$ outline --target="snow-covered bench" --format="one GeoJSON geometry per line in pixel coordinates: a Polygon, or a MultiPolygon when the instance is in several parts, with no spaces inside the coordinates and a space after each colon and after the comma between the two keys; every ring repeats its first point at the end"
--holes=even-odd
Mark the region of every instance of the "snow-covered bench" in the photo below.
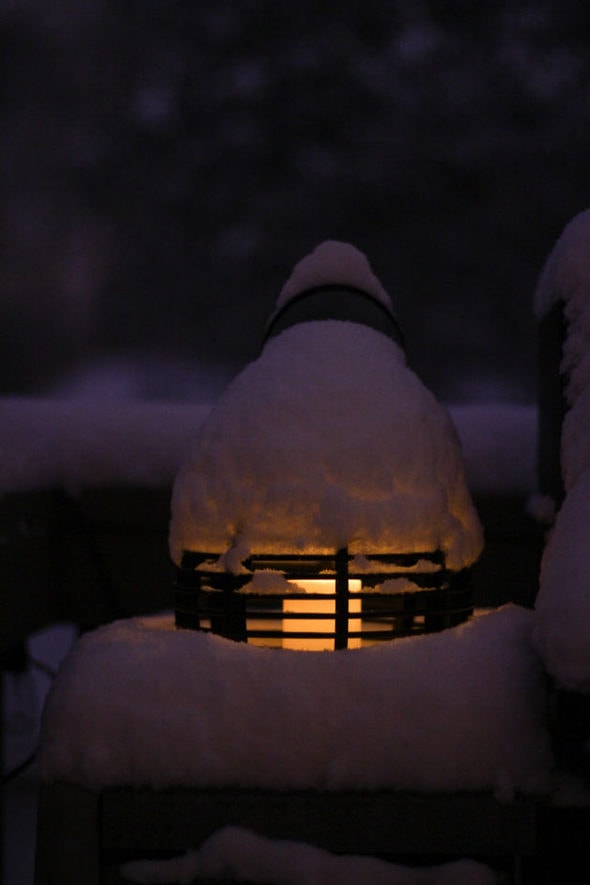
{"type": "Polygon", "coordinates": [[[116,622],[81,638],[64,663],[44,710],[40,750],[42,785],[39,808],[37,885],[105,882],[106,869],[125,860],[194,848],[223,826],[237,825],[274,838],[298,839],[333,851],[423,859],[491,856],[515,859],[535,852],[537,843],[537,799],[549,792],[551,757],[545,725],[543,671],[530,643],[532,613],[517,607],[508,607],[443,633],[405,639],[376,648],[326,653],[310,653],[253,647],[201,633],[175,630],[171,616],[116,622]]]}

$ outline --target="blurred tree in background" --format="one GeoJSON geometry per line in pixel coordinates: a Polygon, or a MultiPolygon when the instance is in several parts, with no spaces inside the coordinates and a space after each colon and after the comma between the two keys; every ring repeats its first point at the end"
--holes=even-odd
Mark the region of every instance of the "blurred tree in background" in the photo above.
{"type": "Polygon", "coordinates": [[[2,135],[0,382],[3,393],[43,391],[82,362],[122,354],[143,354],[148,361],[172,356],[234,371],[255,355],[265,321],[294,262],[324,238],[345,239],[363,249],[390,292],[408,339],[410,362],[434,391],[446,398],[534,397],[532,294],[544,257],[567,220],[590,204],[590,10],[578,2],[374,0],[284,4],[261,0],[55,0],[4,0],[0,4],[0,32],[4,88],[2,135]]]}

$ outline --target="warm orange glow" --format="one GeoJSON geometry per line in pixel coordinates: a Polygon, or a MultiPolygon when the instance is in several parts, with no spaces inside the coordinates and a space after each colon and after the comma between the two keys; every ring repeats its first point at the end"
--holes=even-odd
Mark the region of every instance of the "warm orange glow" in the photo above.
{"type": "MultiPolygon", "coordinates": [[[[294,613],[310,613],[335,614],[335,599],[319,600],[296,600],[287,598],[283,602],[283,612],[294,613]]],[[[318,620],[307,618],[300,619],[284,619],[283,624],[283,631],[329,632],[335,633],[335,619],[318,620]]],[[[334,640],[329,638],[282,638],[282,648],[309,651],[334,650],[334,640]]],[[[297,584],[304,592],[313,593],[335,593],[335,581],[330,579],[310,579],[308,580],[297,580],[297,584]]],[[[351,599],[349,603],[349,613],[361,614],[361,599],[351,599]]],[[[354,632],[361,629],[361,617],[349,620],[349,631],[354,632]]],[[[361,580],[349,580],[349,592],[361,592],[361,580]]],[[[348,648],[358,648],[362,645],[360,638],[349,639],[348,648]]]]}

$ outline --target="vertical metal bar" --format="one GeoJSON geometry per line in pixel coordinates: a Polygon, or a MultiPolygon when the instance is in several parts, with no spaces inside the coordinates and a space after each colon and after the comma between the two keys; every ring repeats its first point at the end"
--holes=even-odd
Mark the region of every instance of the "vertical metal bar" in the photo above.
{"type": "Polygon", "coordinates": [[[348,569],[348,548],[343,548],[337,551],[335,559],[336,572],[335,589],[336,600],[335,609],[335,650],[348,648],[348,612],[349,608],[348,569]]]}
{"type": "Polygon", "coordinates": [[[182,565],[176,568],[175,595],[175,627],[196,630],[200,630],[199,607],[199,598],[201,587],[201,577],[194,567],[188,563],[189,559],[183,558],[182,565]]]}

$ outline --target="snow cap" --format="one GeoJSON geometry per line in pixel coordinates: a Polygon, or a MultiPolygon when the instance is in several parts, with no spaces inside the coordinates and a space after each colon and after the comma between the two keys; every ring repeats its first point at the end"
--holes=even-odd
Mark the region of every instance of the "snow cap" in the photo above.
{"type": "Polygon", "coordinates": [[[542,320],[556,305],[561,304],[567,329],[564,341],[560,370],[565,382],[565,393],[567,402],[571,406],[576,403],[590,383],[590,208],[574,217],[565,227],[548,257],[540,277],[534,299],[534,308],[537,319],[542,320]]]}
{"type": "Polygon", "coordinates": [[[468,492],[460,445],[449,415],[406,365],[402,349],[385,336],[364,325],[332,320],[297,324],[268,342],[259,358],[238,375],[202,425],[194,450],[176,478],[172,501],[170,544],[172,558],[180,565],[183,550],[225,553],[230,547],[240,551],[240,561],[251,552],[292,552],[331,553],[347,545],[352,553],[444,551],[449,568],[460,569],[476,560],[482,545],[481,529],[468,492]]]}
{"type": "Polygon", "coordinates": [[[553,306],[561,300],[566,304],[566,313],[570,319],[582,311],[590,289],[590,208],[576,215],[564,228],[547,259],[540,276],[534,298],[534,309],[536,317],[540,319],[547,315],[553,306]]]}
{"type": "Polygon", "coordinates": [[[276,306],[277,310],[281,309],[293,298],[309,288],[330,284],[357,287],[375,298],[393,315],[391,299],[374,273],[365,255],[351,244],[334,240],[328,240],[323,242],[296,264],[290,276],[280,292],[276,306]]]}

